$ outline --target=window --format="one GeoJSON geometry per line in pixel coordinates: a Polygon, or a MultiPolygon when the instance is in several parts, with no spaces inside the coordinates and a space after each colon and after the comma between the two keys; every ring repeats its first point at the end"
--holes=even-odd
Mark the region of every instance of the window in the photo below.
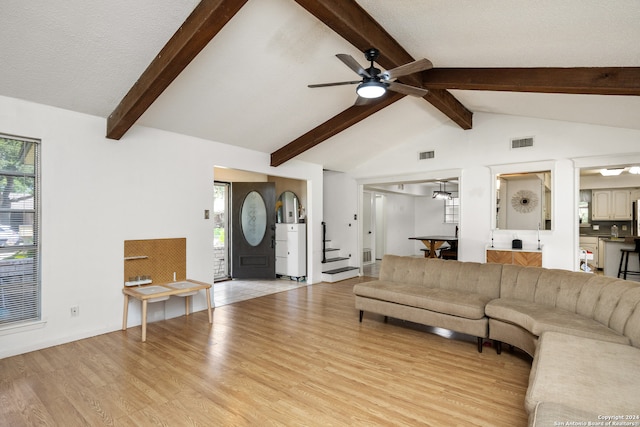
{"type": "Polygon", "coordinates": [[[219,280],[229,277],[229,267],[228,263],[229,257],[229,246],[228,237],[226,231],[230,228],[228,227],[229,197],[230,187],[229,183],[214,181],[214,207],[213,211],[214,227],[213,245],[214,247],[214,280],[219,280]]]}
{"type": "Polygon", "coordinates": [[[445,199],[444,202],[445,206],[444,213],[444,223],[453,223],[457,224],[459,221],[459,198],[455,196],[450,199],[445,199]]]}
{"type": "Polygon", "coordinates": [[[39,215],[39,141],[0,135],[0,327],[13,323],[40,320],[41,313],[40,296],[39,215]]]}

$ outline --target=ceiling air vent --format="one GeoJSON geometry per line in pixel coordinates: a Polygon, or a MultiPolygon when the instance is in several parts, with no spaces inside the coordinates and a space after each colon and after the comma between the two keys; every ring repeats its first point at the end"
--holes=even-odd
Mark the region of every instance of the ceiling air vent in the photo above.
{"type": "Polygon", "coordinates": [[[525,138],[521,138],[511,139],[511,148],[514,149],[520,148],[531,147],[533,146],[534,141],[533,137],[527,137],[525,138]]]}
{"type": "Polygon", "coordinates": [[[422,160],[431,159],[435,157],[435,151],[426,151],[424,152],[419,152],[419,157],[418,155],[419,160],[422,160]]]}

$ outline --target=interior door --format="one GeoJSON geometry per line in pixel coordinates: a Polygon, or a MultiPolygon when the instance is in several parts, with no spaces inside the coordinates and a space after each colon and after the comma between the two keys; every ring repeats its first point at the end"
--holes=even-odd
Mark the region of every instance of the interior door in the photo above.
{"type": "Polygon", "coordinates": [[[232,254],[231,277],[245,279],[249,278],[272,279],[276,277],[275,270],[275,184],[266,182],[234,182],[231,187],[232,203],[232,241],[231,250],[232,254]]]}

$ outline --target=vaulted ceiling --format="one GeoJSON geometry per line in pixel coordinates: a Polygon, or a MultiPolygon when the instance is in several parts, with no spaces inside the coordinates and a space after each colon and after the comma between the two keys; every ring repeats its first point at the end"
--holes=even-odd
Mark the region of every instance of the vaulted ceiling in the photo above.
{"type": "Polygon", "coordinates": [[[640,129],[640,7],[636,0],[496,1],[442,1],[306,0],[220,0],[216,1],[156,0],[89,2],[78,0],[25,2],[17,0],[4,0],[0,8],[5,21],[0,28],[0,50],[3,54],[3,71],[0,75],[0,94],[108,118],[107,136],[126,140],[129,127],[138,124],[271,153],[273,166],[295,157],[345,171],[375,154],[441,126],[471,129],[474,112],[499,113],[640,129]],[[425,99],[392,95],[375,104],[354,107],[355,86],[310,89],[307,84],[358,79],[334,54],[345,53],[366,65],[361,51],[373,45],[380,50],[379,67],[389,69],[415,59],[429,58],[435,69],[399,78],[404,83],[429,88],[425,99]],[[521,68],[505,71],[493,68],[521,68]],[[598,71],[592,67],[612,67],[598,71]]]}

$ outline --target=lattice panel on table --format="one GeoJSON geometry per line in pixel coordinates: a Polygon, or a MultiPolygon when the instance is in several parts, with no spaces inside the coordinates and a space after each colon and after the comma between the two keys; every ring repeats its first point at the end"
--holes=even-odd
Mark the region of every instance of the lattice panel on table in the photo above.
{"type": "Polygon", "coordinates": [[[176,275],[175,281],[181,281],[186,280],[186,238],[171,238],[169,239],[129,240],[124,242],[124,281],[128,281],[130,278],[138,276],[150,276],[154,284],[162,284],[174,282],[174,271],[176,275]]]}

